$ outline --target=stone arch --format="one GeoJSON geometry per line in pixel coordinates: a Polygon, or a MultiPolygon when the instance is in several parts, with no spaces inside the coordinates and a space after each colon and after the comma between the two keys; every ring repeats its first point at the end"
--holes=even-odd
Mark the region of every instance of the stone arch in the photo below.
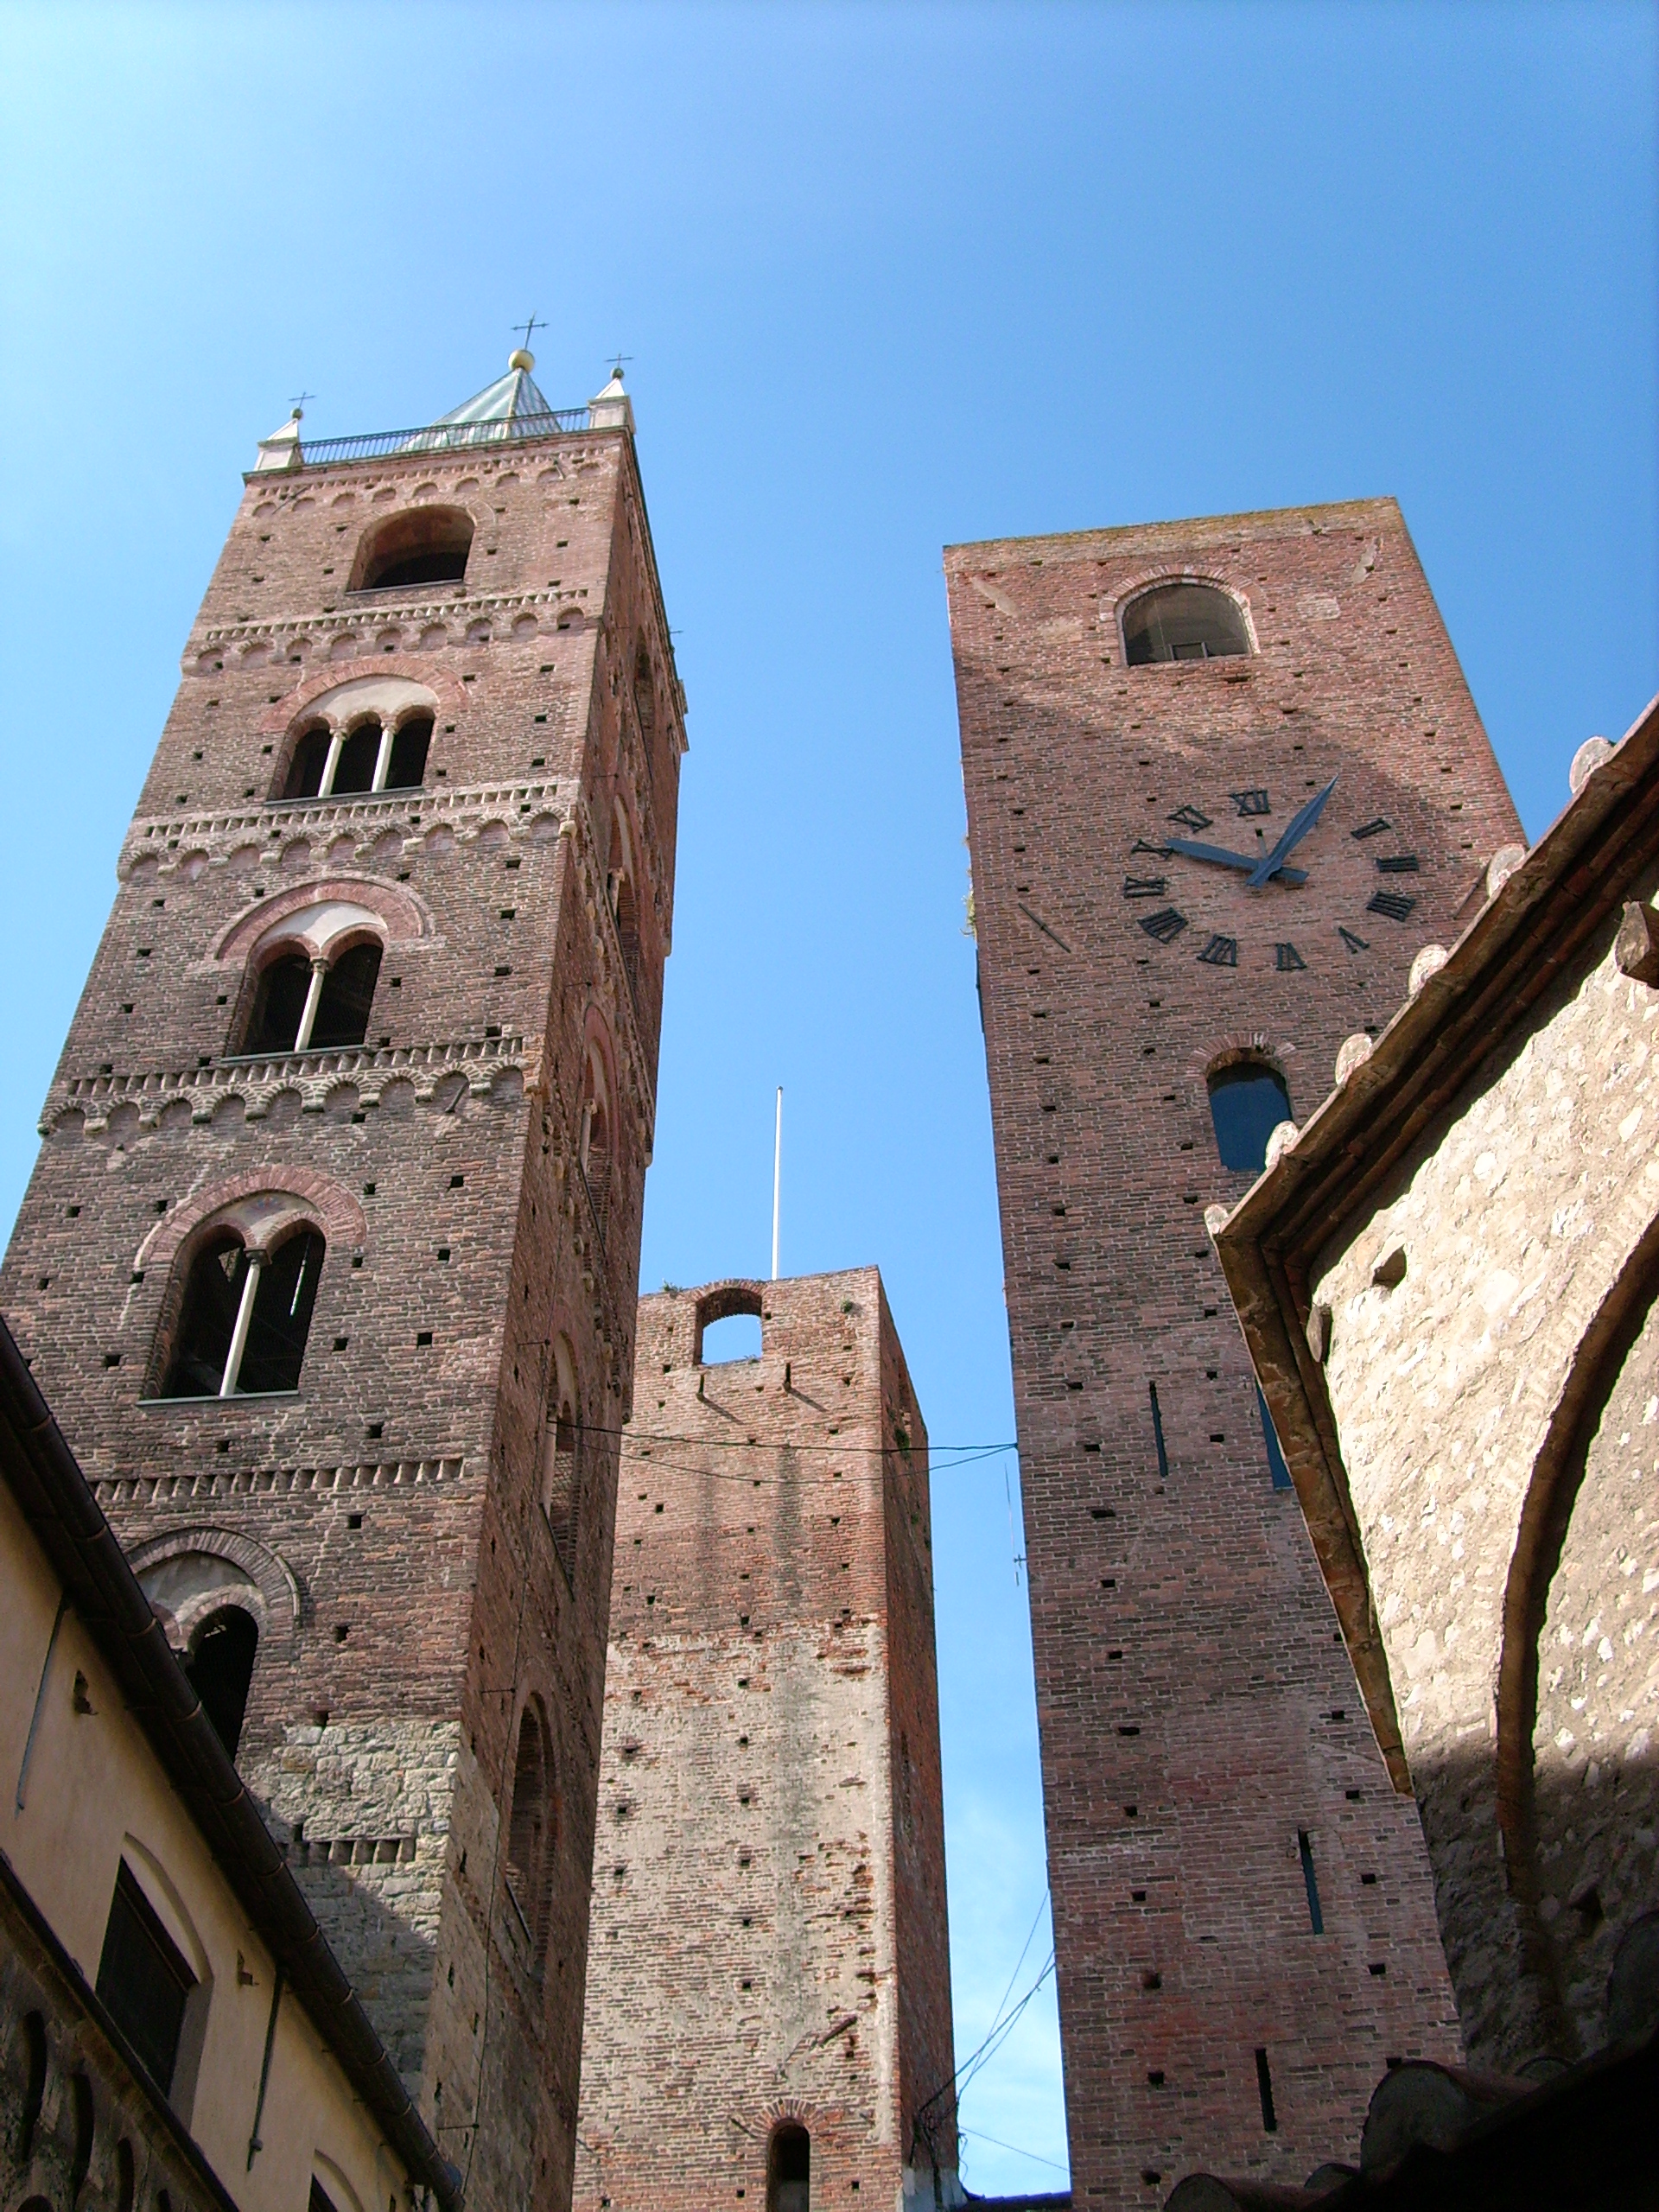
{"type": "Polygon", "coordinates": [[[480,522],[466,505],[453,499],[395,508],[374,518],[359,540],[346,588],[353,592],[462,582],[480,522]]]}
{"type": "Polygon", "coordinates": [[[146,1541],[128,1553],[128,1563],[155,1606],[152,1584],[163,1590],[159,1606],[165,1627],[170,1622],[184,1641],[210,1610],[230,1599],[247,1604],[259,1627],[262,1644],[294,1653],[302,1621],[302,1604],[297,1577],[283,1556],[251,1535],[213,1523],[192,1523],[146,1541]],[[170,1591],[160,1569],[199,1557],[223,1562],[241,1574],[243,1598],[231,1581],[213,1584],[204,1575],[198,1589],[170,1591]]]}
{"type": "Polygon", "coordinates": [[[221,1218],[230,1220],[251,1243],[262,1243],[296,1217],[314,1214],[330,1246],[360,1251],[366,1239],[366,1217],[356,1197],[329,1175],[299,1166],[251,1168],[204,1186],[157,1222],[134,1255],[133,1268],[137,1272],[174,1268],[184,1244],[221,1218]],[[264,1209],[248,1202],[275,1201],[264,1209]]]}
{"type": "Polygon", "coordinates": [[[296,920],[308,911],[355,905],[381,925],[387,943],[431,941],[436,937],[435,925],[429,906],[407,885],[372,874],[339,873],[291,885],[267,898],[251,903],[234,917],[213,944],[210,957],[214,965],[244,967],[257,952],[273,947],[283,935],[303,936],[308,925],[296,920]]]}
{"type": "Polygon", "coordinates": [[[440,661],[428,659],[416,653],[394,656],[392,668],[378,667],[372,675],[343,681],[334,669],[319,668],[292,691],[270,704],[258,720],[261,736],[280,741],[289,737],[307,717],[327,712],[332,695],[359,686],[376,687],[404,683],[427,693],[435,702],[434,711],[454,719],[467,702],[467,694],[456,676],[440,661]]]}
{"type": "Polygon", "coordinates": [[[1577,2044],[1556,1948],[1542,1916],[1537,1780],[1534,1746],[1538,1711],[1541,1640],[1550,1595],[1589,1466],[1591,1449],[1624,1368],[1659,1300],[1659,1218],[1654,1219],[1629,1253],[1583,1334],[1529,1473],[1505,1582],[1497,1687],[1496,1800],[1506,1873],[1519,1922],[1523,1961],[1544,2022],[1563,2052],[1572,2052],[1577,2044]]]}

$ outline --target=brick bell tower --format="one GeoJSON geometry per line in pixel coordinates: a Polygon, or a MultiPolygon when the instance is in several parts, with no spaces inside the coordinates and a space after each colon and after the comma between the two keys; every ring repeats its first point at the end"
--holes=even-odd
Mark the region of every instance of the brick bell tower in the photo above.
{"type": "Polygon", "coordinates": [[[1355,2157],[1369,2094],[1390,2059],[1459,2050],[1426,1855],[1396,1732],[1374,1736],[1203,1224],[1205,1204],[1236,1199],[1260,1166],[1268,1129],[1318,1103],[1344,1037],[1381,1026],[1404,995],[1414,953],[1456,937],[1497,850],[1520,839],[1516,816],[1396,505],[1381,501],[952,548],[947,560],[1019,1428],[1073,2187],[1077,2205],[1153,2205],[1192,2169],[1300,2183],[1321,2159],[1355,2157]]]}
{"type": "Polygon", "coordinates": [[[963,2202],[958,2183],[926,1435],[879,1272],[872,1268],[766,1283],[730,1281],[644,1298],[639,1310],[638,1411],[622,1446],[575,2202],[585,2212],[707,2212],[742,2204],[792,2212],[811,2206],[927,2212],[963,2202]],[[760,1320],[760,1357],[705,1364],[705,1328],[739,1313],[760,1320]]]}
{"type": "Polygon", "coordinates": [[[119,859],[119,891],[42,1116],[43,1144],[3,1272],[3,1309],[202,1697],[423,2113],[479,2206],[566,2206],[571,2184],[619,1434],[629,1414],[643,1177],[651,1153],[664,960],[668,955],[683,714],[620,377],[583,410],[550,410],[520,352],[502,379],[430,429],[311,444],[296,419],[264,444],[184,656],[182,681],[119,859]]]}

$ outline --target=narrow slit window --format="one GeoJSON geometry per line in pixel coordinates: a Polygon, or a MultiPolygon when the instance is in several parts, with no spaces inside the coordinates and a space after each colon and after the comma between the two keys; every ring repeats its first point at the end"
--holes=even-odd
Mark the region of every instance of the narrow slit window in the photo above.
{"type": "Polygon", "coordinates": [[[124,1859],[118,1872],[97,1975],[96,1993],[163,2098],[170,2095],[188,1997],[196,1980],[124,1859]]]}
{"type": "Polygon", "coordinates": [[[384,787],[391,791],[417,788],[423,785],[429,749],[435,726],[431,715],[414,716],[399,725],[392,742],[384,787]]]}
{"type": "Polygon", "coordinates": [[[768,2148],[767,2212],[810,2212],[810,2150],[809,2132],[797,2123],[782,2123],[773,2131],[768,2148]]]}
{"type": "Polygon", "coordinates": [[[1310,1836],[1306,1831],[1298,1831],[1299,1850],[1306,1896],[1312,1932],[1316,1936],[1324,1934],[1324,1925],[1316,1872],[1310,1836]]]}
{"type": "Polygon", "coordinates": [[[1208,1087],[1213,1124],[1221,1164],[1231,1172],[1259,1174],[1265,1166],[1268,1140],[1274,1126],[1291,1118],[1290,1099],[1285,1084],[1276,1072],[1261,1062],[1243,1062],[1226,1068],[1212,1077],[1208,1087]]]}
{"type": "Polygon", "coordinates": [[[1160,1479],[1166,1479],[1170,1471],[1158,1392],[1155,1382],[1149,1382],[1148,1386],[1150,1409],[1160,1479]]]}
{"type": "Polygon", "coordinates": [[[226,1605],[210,1614],[197,1630],[184,1669],[228,1758],[235,1758],[245,1712],[258,1640],[257,1624],[245,1609],[226,1605]]]}
{"type": "Polygon", "coordinates": [[[1269,2134],[1277,2133],[1277,2123],[1268,2056],[1266,2047],[1257,2047],[1255,2051],[1255,2064],[1263,2130],[1269,2134]]]}
{"type": "Polygon", "coordinates": [[[1278,1491],[1287,1491],[1293,1488],[1292,1480],[1263,1393],[1257,1384],[1256,1393],[1272,1489],[1278,1491]]]}

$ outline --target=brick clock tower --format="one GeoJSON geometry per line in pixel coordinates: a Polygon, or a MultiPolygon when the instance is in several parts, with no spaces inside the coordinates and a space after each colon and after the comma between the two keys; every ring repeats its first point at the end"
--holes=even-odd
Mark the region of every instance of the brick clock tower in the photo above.
{"type": "Polygon", "coordinates": [[[518,353],[500,381],[429,430],[313,445],[294,421],[263,446],[184,656],[184,676],[118,861],[118,893],[42,1116],[43,1143],[3,1270],[3,1310],[202,1697],[423,2114],[480,2208],[569,2202],[619,1440],[630,1406],[643,1176],[651,1153],[663,965],[668,950],[683,715],[620,378],[583,410],[556,415],[518,353]]]}
{"type": "Polygon", "coordinates": [[[1355,2156],[1369,2093],[1390,2059],[1459,2053],[1425,1851],[1397,1736],[1378,1742],[1298,1511],[1203,1223],[1205,1204],[1236,1199],[1260,1166],[1268,1129],[1319,1102],[1345,1036],[1382,1026],[1404,995],[1414,953],[1456,937],[1496,851],[1520,836],[1513,809],[1396,505],[1381,501],[952,548],[947,560],[1019,1428],[1072,2175],[1077,2205],[1151,2205],[1194,2168],[1297,2183],[1323,2158],[1355,2156]]]}

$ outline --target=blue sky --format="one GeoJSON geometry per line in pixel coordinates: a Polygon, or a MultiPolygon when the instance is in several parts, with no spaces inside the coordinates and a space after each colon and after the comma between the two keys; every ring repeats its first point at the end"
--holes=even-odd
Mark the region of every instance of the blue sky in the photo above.
{"type": "MultiPolygon", "coordinates": [[[[611,348],[630,354],[643,469],[690,717],[645,1283],[764,1270],[768,1254],[772,1086],[785,1085],[785,1271],[880,1262],[936,1440],[999,1444],[1014,1434],[985,1080],[963,910],[966,855],[939,549],[950,541],[1391,493],[1400,499],[1530,836],[1558,811],[1575,745],[1626,728],[1656,686],[1655,11],[1638,5],[594,6],[79,7],[0,9],[8,60],[0,112],[0,396],[11,427],[0,510],[9,709],[0,855],[9,1051],[0,1061],[0,1210],[9,1217],[34,1159],[35,1116],[111,897],[118,844],[177,677],[177,656],[254,450],[302,388],[320,435],[423,423],[499,374],[517,321],[537,312],[537,379],[556,405],[579,403],[602,383],[611,348]]],[[[1036,1918],[1014,1997],[1048,1956],[1027,1622],[1016,1575],[1017,1466],[1002,1453],[937,1476],[935,1519],[958,2056],[979,2044],[1036,1918]]],[[[1051,1984],[967,2095],[967,2177],[976,2190],[1058,2184],[1065,2154],[1051,1984]]]]}

